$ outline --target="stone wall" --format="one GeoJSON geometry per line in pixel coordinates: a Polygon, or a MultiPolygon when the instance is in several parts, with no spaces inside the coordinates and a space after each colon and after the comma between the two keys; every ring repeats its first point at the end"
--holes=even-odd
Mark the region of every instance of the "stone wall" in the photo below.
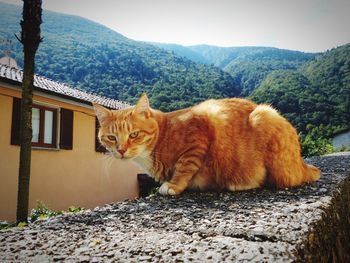
{"type": "Polygon", "coordinates": [[[321,179],[317,182],[299,187],[280,190],[264,189],[242,192],[202,193],[186,193],[178,197],[165,197],[157,195],[136,200],[112,204],[101,207],[75,215],[65,215],[45,221],[31,224],[23,229],[15,228],[0,232],[0,261],[21,262],[40,261],[109,262],[137,262],[141,261],[158,262],[248,262],[350,262],[349,252],[350,206],[350,155],[326,156],[306,160],[322,169],[321,179]]]}

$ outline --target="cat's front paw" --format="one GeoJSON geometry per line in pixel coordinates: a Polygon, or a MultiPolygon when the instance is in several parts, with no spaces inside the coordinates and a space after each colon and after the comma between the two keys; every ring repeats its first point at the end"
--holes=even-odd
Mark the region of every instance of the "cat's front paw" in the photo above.
{"type": "Polygon", "coordinates": [[[181,193],[181,191],[179,191],[175,185],[168,182],[164,182],[159,189],[159,193],[162,195],[177,195],[181,193]]]}

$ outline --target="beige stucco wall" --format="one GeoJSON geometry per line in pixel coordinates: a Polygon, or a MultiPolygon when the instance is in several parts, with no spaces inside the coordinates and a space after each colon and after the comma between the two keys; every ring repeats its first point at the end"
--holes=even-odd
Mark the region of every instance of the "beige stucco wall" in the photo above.
{"type": "MultiPolygon", "coordinates": [[[[137,166],[131,163],[108,158],[104,154],[95,152],[95,121],[94,114],[92,109],[36,95],[33,100],[52,105],[74,110],[73,139],[73,150],[54,150],[32,149],[32,157],[30,187],[30,199],[29,203],[30,209],[36,206],[37,200],[43,201],[48,207],[54,210],[66,210],[70,205],[92,208],[104,204],[137,197],[138,192],[136,174],[141,172],[137,166]]],[[[13,96],[20,97],[19,91],[0,86],[0,220],[14,220],[16,212],[18,173],[19,146],[10,145],[12,109],[13,96]]]]}

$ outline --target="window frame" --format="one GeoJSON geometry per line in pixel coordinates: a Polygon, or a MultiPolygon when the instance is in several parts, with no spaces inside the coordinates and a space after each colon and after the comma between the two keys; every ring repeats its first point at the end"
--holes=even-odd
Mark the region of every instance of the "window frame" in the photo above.
{"type": "Polygon", "coordinates": [[[39,109],[40,116],[39,125],[39,141],[37,142],[33,142],[31,143],[32,147],[49,148],[58,148],[57,143],[58,134],[57,130],[58,124],[58,109],[53,107],[46,106],[34,103],[32,108],[36,108],[39,109]],[[52,134],[52,143],[49,144],[44,142],[45,134],[45,111],[48,111],[53,112],[52,134]]]}
{"type": "MultiPolygon", "coordinates": [[[[44,144],[41,146],[35,146],[31,143],[32,149],[53,150],[73,150],[74,121],[74,110],[65,108],[55,105],[39,101],[34,101],[33,105],[45,108],[56,111],[56,118],[54,122],[55,127],[52,131],[56,133],[52,144],[44,144]]],[[[21,110],[21,98],[17,97],[13,97],[12,109],[11,128],[11,134],[10,145],[20,146],[20,132],[21,110]]],[[[40,116],[40,110],[39,113],[40,116]]]]}

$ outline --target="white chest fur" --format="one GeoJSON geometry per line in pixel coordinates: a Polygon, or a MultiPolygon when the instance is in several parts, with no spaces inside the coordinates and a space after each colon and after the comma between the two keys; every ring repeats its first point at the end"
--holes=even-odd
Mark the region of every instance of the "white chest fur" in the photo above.
{"type": "Polygon", "coordinates": [[[141,169],[142,169],[151,176],[155,178],[154,171],[153,163],[154,163],[153,159],[150,155],[150,154],[146,152],[132,160],[141,167],[141,169]]]}

